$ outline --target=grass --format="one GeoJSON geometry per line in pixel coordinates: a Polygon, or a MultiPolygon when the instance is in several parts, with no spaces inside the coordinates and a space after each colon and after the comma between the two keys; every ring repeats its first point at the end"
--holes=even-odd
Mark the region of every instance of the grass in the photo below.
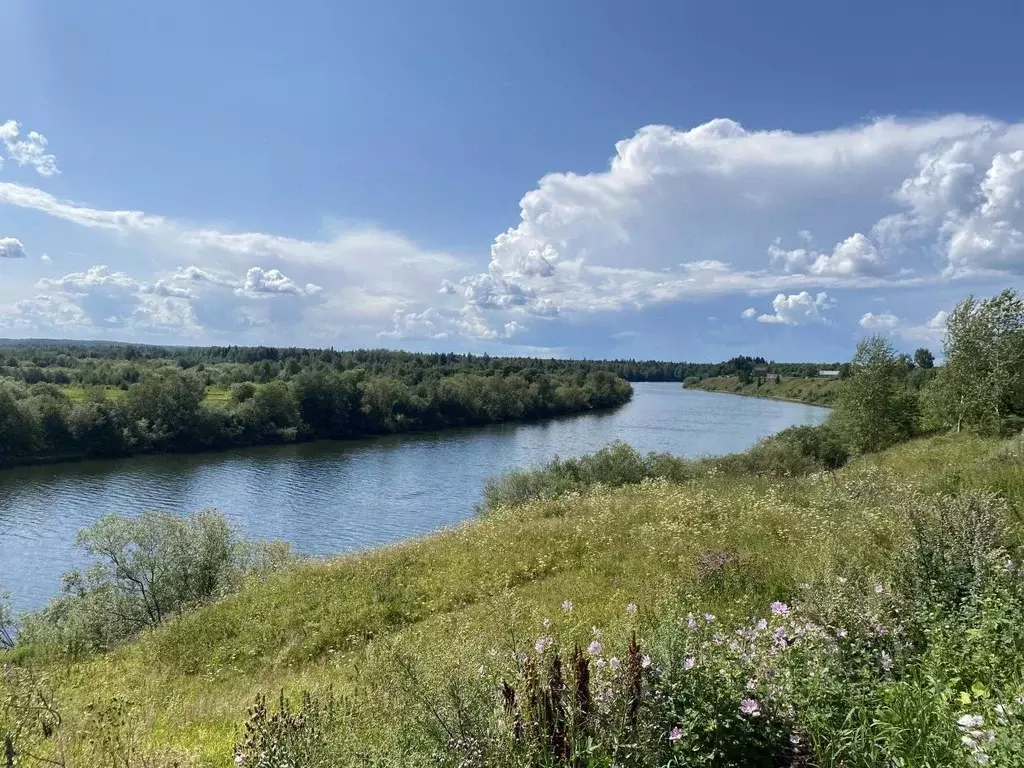
{"type": "MultiPolygon", "coordinates": [[[[91,396],[91,392],[97,389],[72,385],[65,385],[60,388],[72,402],[83,402],[91,396]]],[[[227,403],[230,397],[229,389],[225,387],[211,387],[206,390],[205,403],[210,404],[222,405],[227,403]]],[[[102,389],[106,398],[115,402],[121,400],[125,394],[125,390],[112,386],[105,386],[98,389],[102,389]]]]}
{"type": "Polygon", "coordinates": [[[345,732],[355,764],[371,764],[372,755],[387,753],[397,765],[430,765],[421,741],[431,719],[425,703],[460,680],[475,681],[481,668],[541,633],[542,619],[551,618],[561,638],[587,642],[593,625],[604,628],[606,642],[624,644],[629,631],[655,632],[661,618],[684,605],[739,619],[764,610],[771,600],[792,598],[800,583],[825,581],[851,569],[884,576],[894,555],[906,547],[912,525],[900,510],[915,490],[989,489],[1007,496],[1015,520],[1024,508],[1024,462],[1015,443],[964,436],[925,438],[854,462],[842,471],[795,478],[732,477],[716,474],[681,484],[652,481],[494,510],[459,527],[426,538],[357,555],[304,563],[185,616],[118,650],[76,665],[60,684],[71,724],[83,722],[90,704],[121,696],[134,701],[140,740],[149,748],[178,750],[206,766],[229,766],[241,716],[257,694],[330,686],[345,704],[345,732]],[[709,553],[727,553],[739,565],[725,580],[709,578],[701,564],[709,553]],[[636,617],[626,613],[629,602],[640,606],[636,617]],[[560,608],[566,599],[574,604],[570,614],[560,608]]]}
{"type": "Polygon", "coordinates": [[[835,403],[840,383],[838,378],[804,377],[795,377],[783,376],[777,384],[774,376],[770,376],[758,385],[756,380],[748,384],[741,384],[737,376],[721,376],[703,379],[689,386],[694,389],[800,402],[827,406],[835,403]]]}

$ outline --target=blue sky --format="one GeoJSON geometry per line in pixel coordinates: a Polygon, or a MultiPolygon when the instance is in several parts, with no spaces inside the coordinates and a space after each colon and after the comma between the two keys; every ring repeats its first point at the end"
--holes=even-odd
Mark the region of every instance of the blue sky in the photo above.
{"type": "Polygon", "coordinates": [[[0,90],[0,336],[107,338],[153,342],[377,346],[519,354],[717,359],[747,352],[777,359],[845,359],[865,332],[886,332],[899,348],[940,347],[943,316],[963,296],[1024,285],[1024,57],[1017,40],[1024,9],[1017,3],[605,2],[264,2],[260,0],[162,3],[11,0],[0,10],[11,66],[0,90]]]}

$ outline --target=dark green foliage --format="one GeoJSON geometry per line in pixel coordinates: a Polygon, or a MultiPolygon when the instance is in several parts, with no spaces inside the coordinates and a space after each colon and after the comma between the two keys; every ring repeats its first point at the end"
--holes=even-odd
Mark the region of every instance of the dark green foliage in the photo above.
{"type": "Polygon", "coordinates": [[[905,384],[910,369],[902,357],[896,354],[891,345],[884,337],[876,335],[861,341],[852,363],[852,375],[842,383],[833,417],[836,428],[846,444],[854,451],[860,453],[878,451],[908,439],[914,435],[918,419],[918,396],[905,384]]]}
{"type": "Polygon", "coordinates": [[[572,491],[584,491],[596,486],[615,487],[653,480],[684,482],[716,472],[737,475],[792,476],[840,468],[850,457],[837,432],[830,425],[793,427],[766,438],[745,453],[698,459],[688,459],[661,453],[643,455],[627,444],[618,441],[584,457],[565,459],[556,458],[543,467],[532,470],[514,471],[488,481],[485,486],[483,508],[489,509],[532,501],[557,498],[572,491]]]}
{"type": "Polygon", "coordinates": [[[147,512],[134,519],[113,515],[101,519],[78,534],[76,544],[92,558],[92,565],[84,571],[74,570],[64,574],[63,595],[53,600],[43,611],[27,619],[22,631],[28,642],[54,647],[71,655],[105,649],[144,630],[161,625],[185,611],[204,604],[237,588],[248,578],[268,573],[289,560],[288,547],[280,544],[253,544],[242,539],[220,512],[206,510],[184,518],[162,512],[147,512]]]}
{"type": "Polygon", "coordinates": [[[183,452],[319,438],[337,439],[555,416],[618,406],[632,398],[631,386],[601,363],[379,352],[336,353],[330,350],[248,350],[230,349],[165,350],[130,347],[72,347],[60,352],[27,346],[8,350],[7,364],[0,373],[16,380],[0,382],[0,466],[41,461],[160,452],[183,452]],[[74,380],[76,399],[48,380],[74,380]]]}
{"type": "Polygon", "coordinates": [[[930,369],[934,367],[934,356],[930,350],[922,347],[917,349],[914,354],[914,361],[917,367],[924,369],[930,369]]]}
{"type": "Polygon", "coordinates": [[[337,723],[337,708],[332,698],[321,699],[304,690],[296,709],[281,692],[276,712],[269,709],[265,697],[259,697],[250,711],[244,726],[242,737],[235,749],[235,764],[244,768],[335,768],[338,757],[329,740],[337,723]]]}

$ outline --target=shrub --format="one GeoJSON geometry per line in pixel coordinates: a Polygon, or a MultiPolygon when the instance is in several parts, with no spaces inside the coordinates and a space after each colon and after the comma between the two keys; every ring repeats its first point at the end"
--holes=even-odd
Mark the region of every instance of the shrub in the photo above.
{"type": "Polygon", "coordinates": [[[111,514],[79,533],[76,544],[94,559],[87,570],[72,570],[64,575],[62,595],[54,599],[43,611],[27,618],[22,633],[26,642],[55,646],[73,655],[107,648],[146,629],[160,625],[183,612],[237,589],[245,579],[272,571],[290,558],[285,544],[257,544],[244,541],[219,511],[205,510],[183,518],[164,512],[147,512],[134,519],[111,514]]]}
{"type": "Polygon", "coordinates": [[[300,697],[298,708],[293,710],[291,702],[281,693],[277,710],[272,712],[267,706],[266,698],[261,696],[250,710],[240,740],[235,749],[235,764],[241,768],[335,768],[338,764],[329,735],[336,724],[336,707],[332,697],[321,699],[304,690],[300,697]]]}

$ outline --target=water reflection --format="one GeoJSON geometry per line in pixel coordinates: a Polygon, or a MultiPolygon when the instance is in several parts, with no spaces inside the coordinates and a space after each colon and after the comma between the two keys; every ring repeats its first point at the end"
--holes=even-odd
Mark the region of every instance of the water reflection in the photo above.
{"type": "Polygon", "coordinates": [[[828,411],[810,406],[684,390],[676,383],[636,384],[634,401],[616,411],[547,421],[365,440],[254,448],[217,454],[156,456],[0,471],[0,585],[12,591],[18,609],[38,607],[58,590],[61,573],[80,561],[73,544],[75,532],[107,512],[133,514],[145,509],[188,511],[216,505],[254,537],[289,539],[303,554],[322,555],[365,547],[423,533],[460,522],[471,514],[486,478],[508,470],[541,464],[556,455],[572,456],[590,452],[614,440],[624,440],[642,451],[663,451],[689,456],[726,453],[744,449],[761,437],[795,424],[821,423],[828,411]]]}

